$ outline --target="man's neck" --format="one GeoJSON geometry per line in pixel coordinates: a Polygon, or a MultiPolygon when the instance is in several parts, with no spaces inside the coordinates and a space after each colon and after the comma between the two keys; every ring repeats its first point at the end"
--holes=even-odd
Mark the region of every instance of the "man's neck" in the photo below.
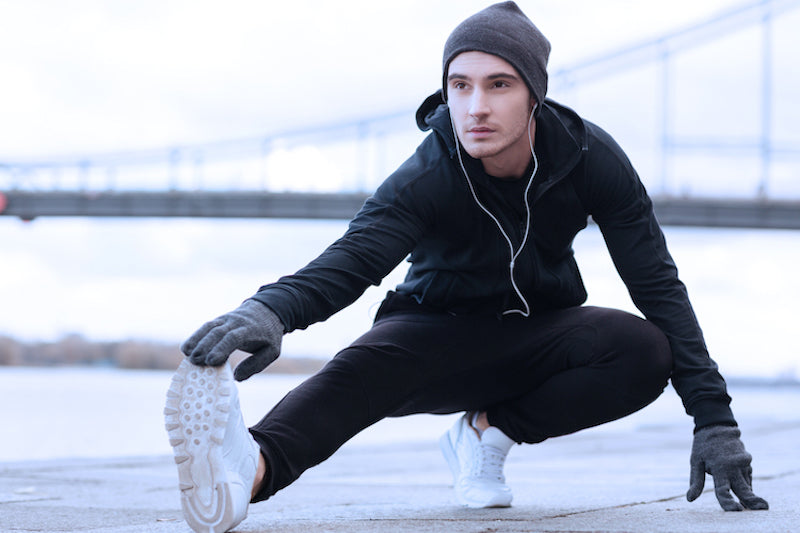
{"type": "Polygon", "coordinates": [[[513,164],[495,164],[491,161],[487,161],[488,157],[481,160],[485,173],[492,177],[503,180],[514,180],[522,178],[525,174],[530,165],[531,159],[530,154],[527,159],[513,164]]]}

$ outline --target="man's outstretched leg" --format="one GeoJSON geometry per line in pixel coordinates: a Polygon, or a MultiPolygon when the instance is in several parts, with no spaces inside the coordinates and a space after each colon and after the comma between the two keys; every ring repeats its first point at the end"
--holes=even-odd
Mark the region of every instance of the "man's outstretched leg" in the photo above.
{"type": "Polygon", "coordinates": [[[184,359],[177,370],[168,391],[165,411],[165,423],[174,452],[174,458],[177,465],[182,508],[187,523],[198,533],[221,533],[229,530],[245,519],[257,477],[264,475],[264,461],[258,446],[244,424],[239,405],[238,394],[230,367],[226,364],[218,367],[199,367],[184,359]]]}

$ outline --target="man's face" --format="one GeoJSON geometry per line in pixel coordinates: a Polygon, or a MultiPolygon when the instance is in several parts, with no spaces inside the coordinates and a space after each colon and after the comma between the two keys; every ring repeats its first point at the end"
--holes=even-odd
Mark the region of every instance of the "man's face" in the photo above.
{"type": "Polygon", "coordinates": [[[449,64],[447,83],[448,105],[459,140],[469,155],[483,161],[487,171],[521,166],[523,172],[531,157],[527,128],[534,102],[527,86],[514,67],[502,58],[482,52],[472,51],[459,54],[449,64]]]}

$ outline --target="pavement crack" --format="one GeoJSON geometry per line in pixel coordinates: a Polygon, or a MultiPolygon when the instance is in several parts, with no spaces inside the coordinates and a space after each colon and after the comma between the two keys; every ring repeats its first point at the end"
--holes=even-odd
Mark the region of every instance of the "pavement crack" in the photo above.
{"type": "Polygon", "coordinates": [[[679,500],[685,497],[682,493],[681,495],[674,496],[651,500],[646,501],[632,502],[610,506],[594,508],[552,515],[543,516],[538,519],[564,518],[583,514],[613,510],[657,503],[661,503],[679,500]]]}
{"type": "Polygon", "coordinates": [[[4,500],[0,500],[0,505],[14,504],[19,503],[41,502],[48,501],[59,501],[63,499],[60,497],[43,497],[41,498],[30,498],[20,499],[4,500]]]}
{"type": "Polygon", "coordinates": [[[767,481],[780,479],[791,476],[800,474],[800,469],[796,469],[769,475],[765,475],[753,476],[753,480],[763,481],[767,481]]]}
{"type": "MultiPolygon", "coordinates": [[[[663,498],[645,501],[633,502],[611,506],[588,509],[564,513],[549,515],[538,518],[540,519],[564,518],[583,514],[627,508],[656,503],[663,503],[682,499],[686,496],[682,494],[663,498]]],[[[800,474],[800,469],[797,469],[770,475],[754,476],[754,479],[760,481],[768,481],[780,479],[795,475],[800,474]]],[[[702,493],[710,493],[714,492],[714,488],[706,488],[702,493]]]]}

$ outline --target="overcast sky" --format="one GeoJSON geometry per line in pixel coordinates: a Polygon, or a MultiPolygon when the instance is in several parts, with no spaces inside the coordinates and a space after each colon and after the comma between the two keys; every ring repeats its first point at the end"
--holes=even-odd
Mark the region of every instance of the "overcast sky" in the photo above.
{"type": "MultiPolygon", "coordinates": [[[[457,23],[491,3],[484,0],[405,0],[385,3],[372,0],[298,0],[279,2],[268,0],[73,0],[0,0],[0,161],[85,152],[98,152],[254,136],[285,128],[412,109],[439,84],[442,45],[457,23]]],[[[622,0],[522,0],[518,3],[552,42],[551,69],[561,68],[584,58],[686,26],[742,4],[742,0],[676,0],[669,2],[622,0]]]]}

